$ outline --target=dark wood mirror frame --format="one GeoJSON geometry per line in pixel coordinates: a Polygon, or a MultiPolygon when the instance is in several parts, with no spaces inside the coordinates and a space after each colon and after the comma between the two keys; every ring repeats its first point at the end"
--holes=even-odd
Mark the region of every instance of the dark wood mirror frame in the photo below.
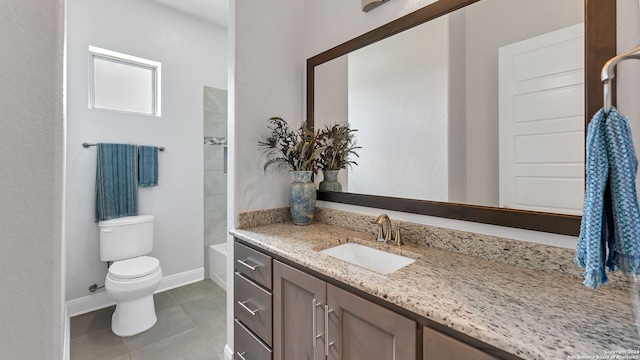
{"type": "MultiPolygon", "coordinates": [[[[506,209],[493,207],[388,197],[349,193],[318,191],[319,200],[440,217],[574,236],[579,234],[581,216],[506,209]]],[[[602,107],[603,99],[603,89],[600,77],[601,68],[607,60],[616,55],[616,1],[608,0],[585,0],[585,130],[592,114],[602,107]]],[[[307,60],[307,118],[314,122],[314,71],[316,66],[383,39],[431,20],[481,0],[440,0],[317,55],[307,60]]],[[[612,100],[615,105],[615,92],[612,100]]]]}

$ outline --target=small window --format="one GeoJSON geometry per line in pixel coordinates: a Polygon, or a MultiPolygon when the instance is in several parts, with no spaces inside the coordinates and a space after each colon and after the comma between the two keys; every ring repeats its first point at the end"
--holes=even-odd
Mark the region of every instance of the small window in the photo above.
{"type": "Polygon", "coordinates": [[[100,48],[89,46],[90,62],[89,105],[90,109],[104,109],[125,112],[160,116],[160,95],[161,63],[100,48]]]}

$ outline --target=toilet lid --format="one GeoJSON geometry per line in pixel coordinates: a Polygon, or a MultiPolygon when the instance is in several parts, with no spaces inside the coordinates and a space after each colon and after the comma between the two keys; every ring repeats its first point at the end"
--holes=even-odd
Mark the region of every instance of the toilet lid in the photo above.
{"type": "Polygon", "coordinates": [[[150,274],[156,271],[159,267],[159,262],[156,258],[148,256],[141,256],[134,258],[114,262],[109,268],[109,273],[113,279],[130,279],[142,277],[150,274]]]}

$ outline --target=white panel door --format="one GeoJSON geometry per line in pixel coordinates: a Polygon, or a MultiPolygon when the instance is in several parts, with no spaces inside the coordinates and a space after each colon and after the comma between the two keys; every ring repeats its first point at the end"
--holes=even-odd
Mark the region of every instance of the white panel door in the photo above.
{"type": "Polygon", "coordinates": [[[583,204],[584,178],[584,24],[582,23],[499,48],[499,164],[500,194],[499,205],[506,208],[581,215],[583,204]]]}

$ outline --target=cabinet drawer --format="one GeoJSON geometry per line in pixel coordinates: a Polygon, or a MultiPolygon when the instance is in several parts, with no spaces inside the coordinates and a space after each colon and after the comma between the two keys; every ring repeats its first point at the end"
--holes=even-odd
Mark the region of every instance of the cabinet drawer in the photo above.
{"type": "Polygon", "coordinates": [[[497,360],[497,358],[471,346],[437,331],[426,327],[423,327],[423,360],[465,360],[469,359],[480,360],[497,360]]]}
{"type": "Polygon", "coordinates": [[[234,312],[236,317],[246,326],[264,341],[267,345],[272,346],[272,294],[248,280],[243,276],[236,272],[234,276],[234,285],[235,295],[234,312]]]}
{"type": "Polygon", "coordinates": [[[234,320],[234,343],[235,351],[234,358],[237,360],[272,360],[272,350],[267,347],[236,319],[234,320]]]}
{"type": "Polygon", "coordinates": [[[238,272],[269,289],[272,289],[272,268],[271,257],[254,250],[239,243],[235,243],[234,254],[235,259],[234,268],[238,272]]]}

